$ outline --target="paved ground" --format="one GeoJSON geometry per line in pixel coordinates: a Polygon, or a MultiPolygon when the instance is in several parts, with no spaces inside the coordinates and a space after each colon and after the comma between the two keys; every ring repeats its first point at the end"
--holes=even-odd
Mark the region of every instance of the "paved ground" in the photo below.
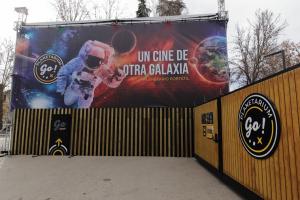
{"type": "Polygon", "coordinates": [[[12,156],[12,157],[0,157],[0,199],[7,200],[97,200],[207,200],[229,199],[227,200],[241,199],[222,183],[203,168],[192,158],[165,158],[143,157],[50,157],[12,156]]]}

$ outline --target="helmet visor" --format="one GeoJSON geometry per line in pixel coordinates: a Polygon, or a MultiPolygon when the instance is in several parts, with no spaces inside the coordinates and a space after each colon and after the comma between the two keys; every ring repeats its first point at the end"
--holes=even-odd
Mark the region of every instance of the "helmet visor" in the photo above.
{"type": "Polygon", "coordinates": [[[88,56],[86,62],[87,67],[91,69],[98,69],[103,62],[103,59],[95,56],[89,55],[88,56]]]}

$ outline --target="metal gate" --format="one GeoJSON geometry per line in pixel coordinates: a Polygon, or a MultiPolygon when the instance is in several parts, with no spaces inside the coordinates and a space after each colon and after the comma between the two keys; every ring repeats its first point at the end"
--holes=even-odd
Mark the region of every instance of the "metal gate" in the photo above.
{"type": "Polygon", "coordinates": [[[3,124],[3,128],[0,131],[0,152],[1,154],[5,153],[8,154],[10,150],[11,133],[11,126],[12,128],[11,124],[3,124]]]}

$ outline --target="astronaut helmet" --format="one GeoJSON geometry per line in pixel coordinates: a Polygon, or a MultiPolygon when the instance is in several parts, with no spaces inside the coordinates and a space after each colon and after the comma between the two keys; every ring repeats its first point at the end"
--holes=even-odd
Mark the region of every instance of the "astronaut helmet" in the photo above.
{"type": "Polygon", "coordinates": [[[105,57],[105,50],[102,48],[98,46],[93,45],[92,41],[87,41],[80,51],[80,57],[82,57],[85,63],[87,68],[91,70],[96,70],[104,63],[105,57]]]}

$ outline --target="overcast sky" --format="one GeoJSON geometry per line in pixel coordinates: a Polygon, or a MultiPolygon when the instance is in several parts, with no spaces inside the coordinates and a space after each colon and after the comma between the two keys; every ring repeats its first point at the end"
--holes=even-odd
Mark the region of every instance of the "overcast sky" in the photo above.
{"type": "MultiPolygon", "coordinates": [[[[253,19],[255,11],[258,9],[269,9],[275,13],[280,15],[288,22],[288,26],[281,38],[284,39],[289,39],[296,42],[300,42],[300,22],[299,24],[300,14],[299,10],[300,6],[300,0],[251,0],[247,1],[243,0],[225,0],[226,8],[229,12],[228,37],[230,42],[235,30],[236,24],[245,24],[249,18],[249,20],[253,19]]],[[[29,14],[27,22],[35,22],[56,21],[56,16],[55,11],[49,2],[51,0],[8,0],[6,1],[2,0],[0,10],[0,19],[1,27],[0,38],[9,37],[14,40],[15,34],[13,30],[13,24],[17,19],[17,15],[14,11],[14,7],[26,6],[29,10],[29,14]]],[[[217,12],[217,0],[184,0],[187,6],[189,14],[200,14],[213,13],[217,12]]],[[[124,17],[135,17],[135,12],[137,8],[137,0],[120,0],[121,4],[126,4],[126,12],[123,13],[124,17]]]]}

